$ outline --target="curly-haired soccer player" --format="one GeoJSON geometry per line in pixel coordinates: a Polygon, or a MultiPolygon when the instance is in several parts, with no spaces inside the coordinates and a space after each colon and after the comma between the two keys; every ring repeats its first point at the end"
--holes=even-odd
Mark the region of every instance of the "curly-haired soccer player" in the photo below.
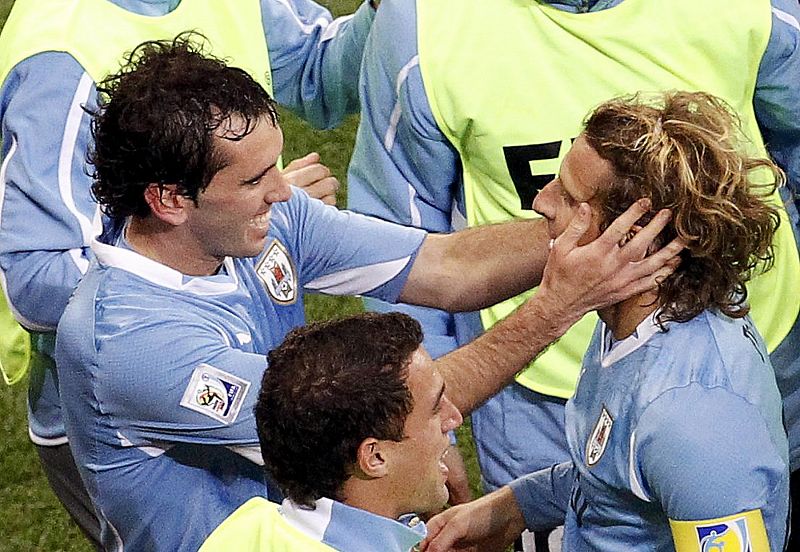
{"type": "Polygon", "coordinates": [[[422,548],[430,552],[445,550],[453,543],[464,544],[565,522],[565,550],[781,550],[786,536],[789,480],[788,447],[781,416],[781,400],[765,347],[747,314],[745,282],[772,262],[771,240],[778,223],[777,209],[764,199],[784,177],[770,160],[751,158],[742,152],[737,120],[720,100],[704,93],[673,93],[655,99],[638,97],[611,100],[593,111],[564,161],[559,174],[536,197],[533,207],[547,219],[552,237],[557,237],[580,202],[591,204],[594,223],[584,239],[592,239],[619,211],[640,197],[650,197],[654,208],[670,208],[674,216],[661,237],[667,241],[678,235],[688,244],[676,271],[661,282],[658,289],[599,310],[600,320],[585,358],[577,390],[566,406],[566,428],[571,461],[528,475],[474,503],[447,511],[429,524],[432,539],[422,548]]]}

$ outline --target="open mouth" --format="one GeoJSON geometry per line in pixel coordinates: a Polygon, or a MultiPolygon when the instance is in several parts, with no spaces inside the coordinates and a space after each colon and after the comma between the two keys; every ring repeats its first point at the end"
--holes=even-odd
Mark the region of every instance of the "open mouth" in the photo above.
{"type": "Polygon", "coordinates": [[[443,475],[447,477],[449,470],[445,462],[445,458],[449,452],[450,448],[448,444],[448,447],[444,451],[440,457],[439,462],[439,468],[443,475]]]}
{"type": "Polygon", "coordinates": [[[269,225],[270,215],[269,211],[264,213],[256,216],[250,219],[250,226],[251,226],[259,230],[266,230],[269,225]]]}

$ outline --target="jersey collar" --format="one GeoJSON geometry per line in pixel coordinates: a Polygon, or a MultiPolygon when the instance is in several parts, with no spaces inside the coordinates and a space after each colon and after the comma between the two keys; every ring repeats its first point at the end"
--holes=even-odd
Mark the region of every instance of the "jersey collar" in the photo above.
{"type": "Polygon", "coordinates": [[[327,498],[317,499],[314,510],[300,506],[288,499],[284,500],[280,508],[281,513],[290,524],[312,537],[338,550],[356,552],[408,552],[422,540],[426,533],[425,525],[414,515],[403,516],[397,521],[337,502],[327,498]]]}
{"type": "Polygon", "coordinates": [[[124,270],[159,286],[175,290],[206,296],[229,294],[240,286],[233,259],[226,257],[223,262],[223,269],[219,274],[211,276],[189,276],[136,252],[126,245],[124,238],[124,230],[130,219],[117,221],[104,217],[103,232],[92,240],[91,247],[100,265],[124,270]]]}

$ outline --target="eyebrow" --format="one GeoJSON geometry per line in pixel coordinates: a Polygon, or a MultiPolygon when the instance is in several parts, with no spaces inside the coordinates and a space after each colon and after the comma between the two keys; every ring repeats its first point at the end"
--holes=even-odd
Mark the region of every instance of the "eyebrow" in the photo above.
{"type": "Polygon", "coordinates": [[[278,164],[274,163],[267,167],[262,171],[252,178],[244,179],[240,182],[245,183],[250,183],[259,180],[278,164]]]}
{"type": "Polygon", "coordinates": [[[437,396],[436,400],[434,404],[434,411],[435,411],[439,408],[445,393],[446,385],[446,384],[443,380],[441,388],[437,396]]]}

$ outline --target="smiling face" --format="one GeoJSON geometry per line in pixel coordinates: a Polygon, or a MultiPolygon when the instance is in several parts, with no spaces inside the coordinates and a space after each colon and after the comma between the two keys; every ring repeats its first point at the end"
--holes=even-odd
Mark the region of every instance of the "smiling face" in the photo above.
{"type": "Polygon", "coordinates": [[[598,155],[582,135],[576,139],[561,165],[560,174],[544,187],[536,196],[533,203],[533,209],[547,219],[550,238],[557,238],[567,227],[570,221],[577,213],[580,203],[587,202],[592,209],[592,222],[590,227],[581,239],[578,245],[583,245],[597,238],[601,233],[602,219],[597,201],[597,194],[611,183],[614,175],[611,163],[598,155]]]}
{"type": "Polygon", "coordinates": [[[413,512],[428,512],[440,509],[447,502],[448,492],[445,483],[448,472],[443,460],[450,444],[448,432],[461,425],[463,420],[459,411],[446,395],[444,380],[435,368],[433,362],[427,352],[421,347],[414,352],[409,366],[407,383],[413,399],[413,408],[405,420],[403,441],[397,442],[388,441],[389,477],[391,481],[391,493],[397,514],[413,512]]]}
{"type": "Polygon", "coordinates": [[[277,164],[283,145],[282,131],[265,116],[258,120],[250,133],[238,141],[226,138],[242,128],[243,121],[235,116],[226,124],[222,124],[215,134],[217,152],[224,161],[222,168],[214,175],[209,184],[198,196],[196,205],[190,201],[185,203],[187,228],[194,241],[199,256],[218,265],[226,256],[241,257],[257,256],[265,246],[271,207],[275,203],[288,200],[292,193],[277,164]]]}

